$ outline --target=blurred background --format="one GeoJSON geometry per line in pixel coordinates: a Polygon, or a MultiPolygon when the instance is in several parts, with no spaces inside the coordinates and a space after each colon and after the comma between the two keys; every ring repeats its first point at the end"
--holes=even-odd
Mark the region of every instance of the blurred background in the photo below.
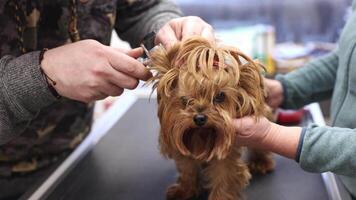
{"type": "Polygon", "coordinates": [[[227,29],[239,26],[246,26],[258,24],[268,24],[274,26],[276,31],[276,36],[277,42],[283,42],[290,41],[299,42],[316,41],[335,42],[338,38],[341,29],[345,22],[345,18],[349,10],[352,0],[175,0],[182,10],[185,15],[195,15],[199,16],[218,29],[227,29]]]}

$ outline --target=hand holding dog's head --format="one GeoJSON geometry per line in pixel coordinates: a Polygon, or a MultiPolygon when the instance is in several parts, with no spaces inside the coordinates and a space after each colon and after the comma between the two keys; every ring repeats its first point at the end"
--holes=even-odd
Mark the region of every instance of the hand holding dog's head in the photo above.
{"type": "Polygon", "coordinates": [[[157,73],[153,80],[157,89],[159,108],[158,114],[161,125],[161,147],[164,154],[180,153],[198,160],[208,161],[214,158],[223,160],[228,154],[235,141],[235,132],[231,123],[233,118],[249,115],[259,115],[264,114],[264,102],[263,81],[261,74],[263,67],[237,50],[232,48],[218,46],[200,37],[193,37],[174,46],[167,51],[162,48],[156,49],[151,55],[151,61],[150,65],[157,73]]]}

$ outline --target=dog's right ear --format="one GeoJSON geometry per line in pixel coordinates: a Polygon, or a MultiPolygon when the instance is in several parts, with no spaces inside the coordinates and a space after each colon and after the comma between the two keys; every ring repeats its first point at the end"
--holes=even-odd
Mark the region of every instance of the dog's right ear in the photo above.
{"type": "Polygon", "coordinates": [[[167,51],[163,46],[159,46],[155,47],[155,49],[150,52],[150,61],[148,65],[150,70],[154,70],[154,76],[147,83],[153,83],[153,89],[157,89],[158,99],[159,101],[162,96],[170,97],[172,92],[176,87],[178,79],[179,73],[179,66],[177,66],[176,57],[178,51],[181,45],[177,44],[171,48],[167,51]]]}

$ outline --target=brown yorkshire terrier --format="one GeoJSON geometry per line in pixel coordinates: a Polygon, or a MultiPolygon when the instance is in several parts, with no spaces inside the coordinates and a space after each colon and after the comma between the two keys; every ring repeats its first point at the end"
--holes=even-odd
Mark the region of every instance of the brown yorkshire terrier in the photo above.
{"type": "Polygon", "coordinates": [[[153,88],[157,88],[158,102],[158,115],[161,126],[159,141],[161,153],[166,157],[174,159],[179,173],[177,183],[169,187],[167,193],[167,199],[185,200],[198,195],[204,189],[209,190],[209,200],[234,200],[243,198],[242,192],[249,182],[250,172],[265,173],[274,169],[274,163],[270,153],[255,150],[251,150],[248,165],[241,158],[242,148],[236,145],[235,140],[236,133],[232,124],[232,119],[248,115],[269,115],[270,111],[265,103],[265,95],[262,75],[263,67],[236,49],[229,47],[222,47],[217,44],[206,40],[197,35],[175,45],[166,51],[163,47],[156,48],[150,55],[151,60],[150,67],[158,72],[151,81],[155,83],[153,88]]]}

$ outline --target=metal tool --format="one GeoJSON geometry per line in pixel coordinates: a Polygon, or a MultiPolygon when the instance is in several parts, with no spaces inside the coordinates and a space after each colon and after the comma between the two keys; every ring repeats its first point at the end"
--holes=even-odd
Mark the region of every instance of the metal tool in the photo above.
{"type": "Polygon", "coordinates": [[[142,47],[144,51],[144,55],[141,57],[137,58],[137,60],[143,64],[145,66],[147,66],[149,64],[150,60],[149,52],[145,46],[144,45],[144,44],[139,45],[142,47]]]}
{"type": "Polygon", "coordinates": [[[140,46],[143,48],[144,52],[143,56],[139,57],[140,58],[136,59],[144,65],[147,66],[149,64],[150,58],[150,52],[153,48],[154,50],[155,45],[154,41],[156,36],[156,34],[154,31],[149,33],[143,38],[143,40],[140,46]]]}

